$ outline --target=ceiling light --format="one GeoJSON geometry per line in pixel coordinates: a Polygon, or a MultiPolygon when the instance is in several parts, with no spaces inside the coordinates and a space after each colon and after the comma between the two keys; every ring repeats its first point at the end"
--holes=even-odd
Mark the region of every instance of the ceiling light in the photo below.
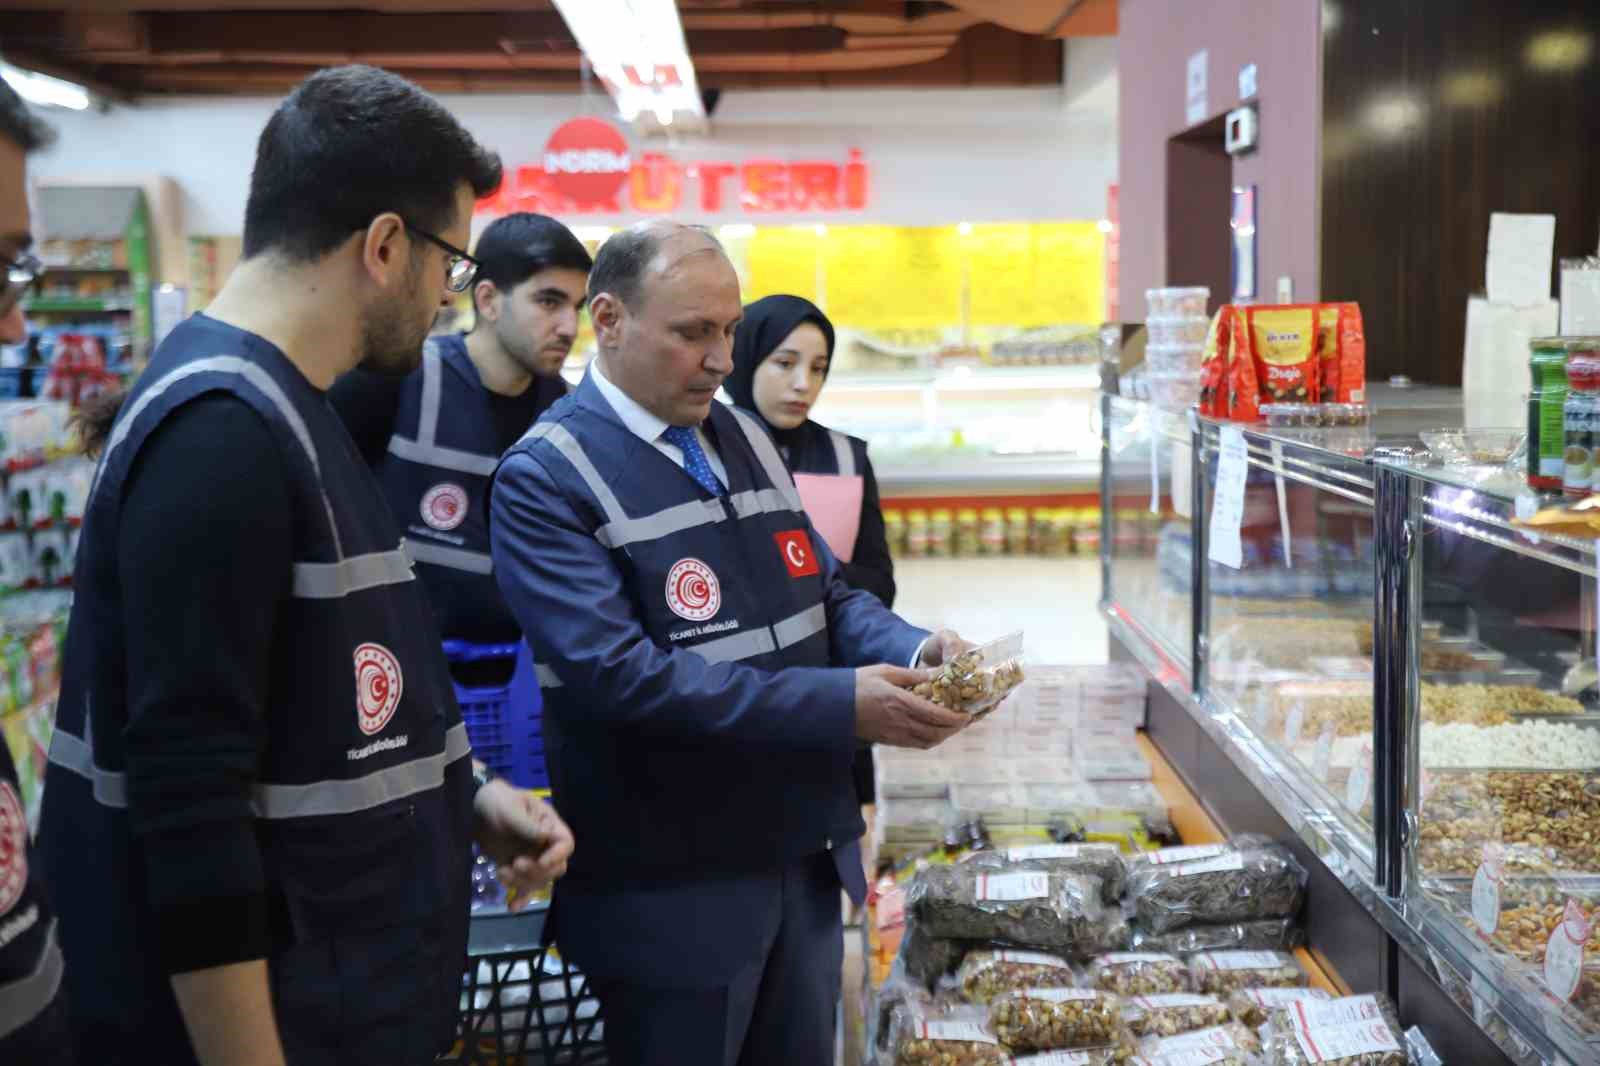
{"type": "Polygon", "coordinates": [[[653,112],[661,125],[675,124],[703,128],[706,117],[691,59],[688,52],[675,0],[553,0],[594,71],[612,95],[623,117],[631,122],[646,111],[653,112]]]}
{"type": "Polygon", "coordinates": [[[46,75],[24,70],[7,63],[0,63],[0,77],[25,100],[39,105],[60,107],[76,110],[86,110],[90,103],[90,95],[86,89],[74,83],[46,75]]]}
{"type": "Polygon", "coordinates": [[[1413,96],[1401,93],[1388,93],[1377,98],[1367,107],[1366,116],[1367,123],[1381,134],[1390,137],[1403,136],[1420,124],[1424,113],[1424,106],[1413,96]]]}
{"type": "Polygon", "coordinates": [[[1562,72],[1575,70],[1583,66],[1590,56],[1593,46],[1593,38],[1589,33],[1575,30],[1552,30],[1533,37],[1526,48],[1525,57],[1529,65],[1538,70],[1550,72],[1562,72]]]}
{"type": "Polygon", "coordinates": [[[1498,101],[1504,92],[1499,76],[1487,71],[1463,71],[1448,75],[1443,79],[1441,96],[1450,105],[1472,107],[1489,105],[1498,101]]]}
{"type": "Polygon", "coordinates": [[[961,222],[958,226],[958,233],[963,236],[971,235],[972,230],[972,225],[968,222],[961,222]]]}

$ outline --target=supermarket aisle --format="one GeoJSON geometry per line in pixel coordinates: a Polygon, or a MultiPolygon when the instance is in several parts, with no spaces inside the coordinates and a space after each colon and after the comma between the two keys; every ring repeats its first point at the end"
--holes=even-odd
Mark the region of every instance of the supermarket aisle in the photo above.
{"type": "Polygon", "coordinates": [[[912,623],[929,628],[951,626],[969,640],[986,641],[1020,629],[1025,633],[1024,653],[1030,662],[1052,664],[1088,664],[1105,662],[1107,633],[1097,607],[1100,588],[1100,562],[1093,556],[1056,559],[1021,557],[954,559],[896,559],[895,575],[898,588],[896,611],[912,623]]]}

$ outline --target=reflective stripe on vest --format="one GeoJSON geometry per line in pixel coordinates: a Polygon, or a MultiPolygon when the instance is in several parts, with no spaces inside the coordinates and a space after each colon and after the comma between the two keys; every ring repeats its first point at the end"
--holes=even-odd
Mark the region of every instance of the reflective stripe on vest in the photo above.
{"type": "Polygon", "coordinates": [[[439,545],[408,536],[404,539],[405,551],[413,561],[479,574],[490,574],[493,570],[493,559],[487,554],[439,545]]]}
{"type": "Polygon", "coordinates": [[[829,435],[835,455],[839,476],[846,477],[854,477],[857,472],[855,467],[854,452],[848,437],[836,431],[829,430],[829,435]]]}
{"type": "Polygon", "coordinates": [[[552,668],[546,664],[535,664],[536,677],[540,688],[556,688],[563,687],[563,683],[552,668]]]}
{"type": "Polygon", "coordinates": [[[56,936],[56,922],[53,918],[47,927],[45,947],[33,972],[16,980],[0,984],[0,1041],[18,1030],[44,1012],[56,998],[64,972],[63,959],[56,936]]]}
{"type": "MultiPolygon", "coordinates": [[[[539,423],[522,440],[547,439],[566,457],[600,505],[607,520],[593,535],[606,548],[618,548],[726,520],[727,514],[718,500],[692,500],[637,518],[629,518],[578,442],[565,428],[553,423],[539,423]]],[[[793,500],[782,489],[768,488],[759,490],[747,490],[728,496],[728,504],[739,519],[747,518],[757,514],[799,510],[797,494],[793,500]]]]}
{"type": "MultiPolygon", "coordinates": [[[[252,787],[252,805],[257,816],[269,820],[356,813],[442,786],[446,766],[471,753],[465,725],[458,723],[446,732],[444,751],[424,756],[353,779],[331,780],[295,785],[258,784],[252,787]]],[[[91,782],[95,799],[105,806],[123,808],[127,807],[126,774],[104,769],[95,764],[91,745],[60,727],[53,732],[48,761],[91,782]]]]}
{"type": "Polygon", "coordinates": [[[788,503],[790,510],[803,511],[803,506],[790,474],[770,436],[754,417],[735,407],[728,407],[728,411],[733,414],[744,432],[755,454],[761,463],[771,484],[780,492],[788,503]]]}
{"type": "MultiPolygon", "coordinates": [[[[320,483],[321,479],[320,460],[305,422],[276,381],[261,367],[240,357],[219,355],[197,360],[177,368],[142,392],[136,400],[120,413],[105,447],[90,490],[91,501],[112,455],[126,440],[138,416],[168,389],[186,379],[201,373],[225,373],[239,375],[266,396],[291,428],[306,454],[320,483]]],[[[319,483],[319,489],[337,554],[342,557],[343,551],[331,504],[319,483]]]]}
{"type": "Polygon", "coordinates": [[[404,552],[398,550],[354,556],[335,563],[294,563],[293,568],[293,595],[298,598],[317,599],[341,598],[362,590],[414,581],[414,572],[404,552]]]}
{"type": "Polygon", "coordinates": [[[440,446],[436,443],[443,383],[443,361],[436,342],[430,339],[424,346],[422,365],[422,385],[417,436],[415,440],[396,434],[391,437],[388,447],[390,454],[409,462],[486,477],[492,476],[499,463],[499,456],[487,456],[440,446]]]}

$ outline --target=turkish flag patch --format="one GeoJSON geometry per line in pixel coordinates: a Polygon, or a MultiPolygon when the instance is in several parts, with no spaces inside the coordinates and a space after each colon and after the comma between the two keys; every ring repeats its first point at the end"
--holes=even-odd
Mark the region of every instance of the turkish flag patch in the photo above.
{"type": "Polygon", "coordinates": [[[791,579],[820,574],[820,569],[809,537],[804,529],[774,533],[774,537],[791,579]]]}

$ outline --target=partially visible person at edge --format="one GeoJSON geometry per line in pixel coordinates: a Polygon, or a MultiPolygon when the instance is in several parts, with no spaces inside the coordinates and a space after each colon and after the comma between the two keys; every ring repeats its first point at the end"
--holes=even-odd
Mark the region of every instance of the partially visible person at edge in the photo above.
{"type": "Polygon", "coordinates": [[[742,313],[736,273],[719,244],[703,231],[658,219],[615,234],[600,249],[590,281],[590,309],[599,351],[576,392],[558,402],[502,461],[491,490],[491,542],[499,584],[540,658],[546,747],[555,799],[582,837],[606,844],[583,848],[555,896],[550,924],[563,953],[586,972],[601,1003],[609,1061],[616,1066],[824,1066],[831,1063],[843,952],[841,886],[859,903],[866,890],[858,841],[864,829],[850,774],[856,739],[927,749],[950,737],[969,721],[908,691],[938,665],[969,647],[950,631],[930,634],[895,617],[875,597],[845,585],[829,548],[813,530],[774,442],[755,417],[716,401],[742,313]]]}
{"type": "MultiPolygon", "coordinates": [[[[582,243],[561,223],[539,214],[517,213],[493,221],[480,236],[473,253],[479,267],[471,290],[476,322],[469,333],[432,336],[424,347],[423,367],[403,379],[359,367],[340,378],[328,397],[379,478],[444,637],[482,644],[515,643],[522,636],[493,578],[488,532],[487,486],[498,460],[568,388],[558,373],[575,343],[592,259],[582,243]]],[[[476,684],[505,679],[471,675],[462,679],[476,684]]]]}
{"type": "Polygon", "coordinates": [[[451,1043],[464,964],[472,831],[519,891],[561,875],[573,841],[558,817],[534,796],[475,772],[435,626],[379,487],[326,398],[325,389],[356,364],[403,375],[417,368],[424,338],[443,299],[471,283],[472,262],[463,252],[474,202],[498,183],[501,167],[439,104],[405,79],[368,67],[339,67],[310,76],[272,114],[259,139],[244,220],[243,259],[209,308],[171,331],[109,427],[99,409],[85,436],[104,447],[81,534],[56,729],[51,744],[40,842],[59,908],[74,1036],[82,1062],[222,1066],[426,1063],[451,1043]]]}
{"type": "MultiPolygon", "coordinates": [[[[835,347],[835,332],[829,319],[813,304],[798,296],[772,295],[747,305],[734,339],[733,368],[723,386],[734,404],[758,416],[776,441],[805,498],[807,478],[830,478],[832,490],[805,502],[815,525],[855,532],[850,543],[830,543],[846,584],[872,593],[892,609],[896,588],[876,479],[867,452],[867,441],[826,428],[808,418],[827,379],[835,347]],[[848,514],[824,516],[815,512],[819,506],[848,509],[848,514]]],[[[853,774],[858,801],[866,806],[875,803],[875,776],[871,745],[861,744],[855,758],[853,774]]]]}
{"type": "MultiPolygon", "coordinates": [[[[5,741],[0,737],[0,1063],[65,1063],[71,1061],[64,1000],[59,994],[63,965],[56,924],[28,830],[17,771],[5,741]]],[[[19,301],[44,268],[29,251],[33,241],[25,178],[25,156],[49,141],[52,133],[30,113],[11,87],[0,81],[0,268],[0,344],[23,343],[28,332],[19,301]]]]}

